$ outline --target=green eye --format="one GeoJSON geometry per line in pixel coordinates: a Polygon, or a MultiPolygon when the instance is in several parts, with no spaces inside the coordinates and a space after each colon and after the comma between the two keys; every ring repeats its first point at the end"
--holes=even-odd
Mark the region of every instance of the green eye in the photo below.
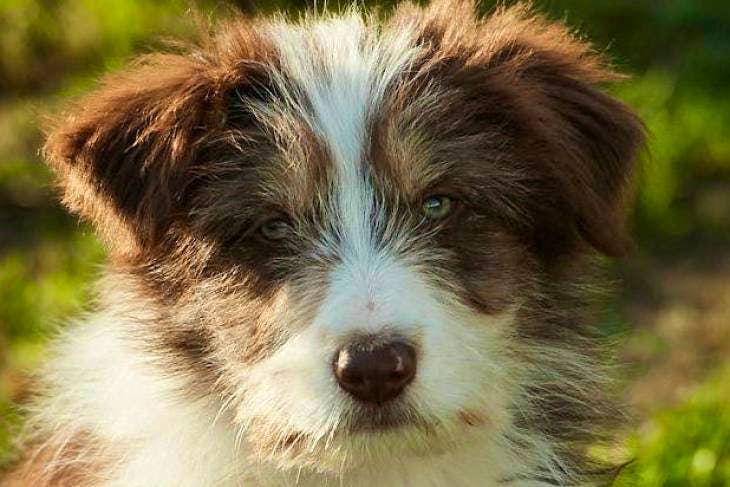
{"type": "Polygon", "coordinates": [[[282,240],[288,237],[292,231],[292,227],[286,220],[280,219],[273,219],[263,223],[260,228],[260,232],[265,239],[272,240],[282,240]]]}
{"type": "Polygon", "coordinates": [[[425,218],[432,221],[443,219],[449,214],[452,208],[453,200],[450,196],[437,195],[439,196],[430,196],[425,199],[422,204],[422,213],[425,218]]]}

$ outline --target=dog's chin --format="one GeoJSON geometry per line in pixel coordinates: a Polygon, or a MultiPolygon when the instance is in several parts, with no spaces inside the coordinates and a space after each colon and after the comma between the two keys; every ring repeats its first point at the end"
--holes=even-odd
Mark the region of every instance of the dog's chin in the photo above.
{"type": "Polygon", "coordinates": [[[349,413],[341,434],[355,436],[359,435],[396,434],[400,431],[416,430],[426,434],[434,434],[441,422],[423,413],[416,408],[400,401],[378,405],[355,405],[349,413]]]}
{"type": "Polygon", "coordinates": [[[253,446],[256,459],[274,463],[279,469],[300,471],[304,469],[319,473],[339,475],[358,468],[386,463],[393,458],[436,455],[455,448],[454,437],[441,422],[402,405],[356,406],[341,422],[338,428],[324,434],[310,434],[293,431],[285,432],[281,431],[262,436],[257,434],[253,446]],[[260,438],[278,438],[272,442],[261,442],[260,438]]]}

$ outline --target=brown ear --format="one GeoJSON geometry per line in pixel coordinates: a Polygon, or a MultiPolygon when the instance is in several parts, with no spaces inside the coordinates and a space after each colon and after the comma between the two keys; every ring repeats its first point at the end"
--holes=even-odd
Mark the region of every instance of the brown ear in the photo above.
{"type": "Polygon", "coordinates": [[[47,159],[57,172],[63,192],[63,201],[69,208],[95,223],[108,241],[146,245],[152,242],[169,222],[183,183],[182,176],[195,159],[197,150],[202,140],[201,127],[215,88],[205,76],[203,66],[182,56],[174,55],[160,55],[146,58],[128,72],[106,78],[100,89],[80,102],[74,111],[50,133],[44,148],[47,159]]]}
{"type": "Polygon", "coordinates": [[[265,46],[245,19],[238,19],[220,27],[218,37],[204,39],[202,48],[191,48],[187,54],[159,54],[143,57],[125,72],[107,77],[96,91],[81,101],[49,134],[44,149],[46,158],[58,174],[64,202],[69,208],[93,222],[112,247],[125,251],[154,244],[185,208],[185,197],[201,155],[225,127],[233,93],[251,79],[252,67],[263,63],[246,62],[266,56],[265,46]]]}
{"type": "MultiPolygon", "coordinates": [[[[508,108],[504,119],[518,125],[523,140],[517,144],[530,147],[520,156],[529,159],[534,175],[543,181],[539,199],[544,200],[534,219],[537,232],[546,236],[550,233],[575,233],[600,252],[614,256],[624,254],[632,244],[625,230],[624,205],[636,158],[646,138],[643,124],[626,105],[600,90],[603,84],[621,79],[587,43],[578,39],[563,23],[551,21],[535,13],[525,4],[499,8],[483,20],[475,15],[474,1],[468,0],[436,0],[431,4],[422,20],[429,44],[440,44],[435,48],[444,61],[454,60],[489,92],[485,102],[497,106],[496,97],[508,108]]],[[[554,240],[568,242],[564,236],[559,235],[554,240]]]]}
{"type": "Polygon", "coordinates": [[[610,256],[622,255],[629,250],[631,243],[625,229],[624,205],[638,152],[645,142],[644,125],[627,106],[599,89],[602,84],[623,78],[608,67],[600,56],[591,50],[591,46],[572,35],[564,25],[531,14],[527,8],[519,6],[501,10],[492,16],[484,27],[485,33],[497,31],[502,33],[498,43],[494,43],[494,60],[507,67],[515,89],[520,90],[519,99],[526,121],[534,126],[537,137],[542,140],[544,152],[536,157],[543,164],[566,213],[557,217],[574,219],[579,234],[596,249],[610,256]]]}

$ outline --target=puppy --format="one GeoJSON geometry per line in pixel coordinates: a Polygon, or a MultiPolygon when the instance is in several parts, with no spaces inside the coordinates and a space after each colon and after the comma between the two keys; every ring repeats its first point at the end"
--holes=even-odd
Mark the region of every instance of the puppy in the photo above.
{"type": "Polygon", "coordinates": [[[385,20],[350,9],[341,15],[311,14],[294,23],[281,18],[229,21],[185,51],[144,56],[125,71],[109,77],[50,133],[44,151],[58,178],[65,205],[96,226],[109,251],[109,264],[100,283],[98,310],[62,335],[29,421],[25,455],[5,477],[8,486],[82,486],[580,486],[599,485],[613,469],[589,455],[610,421],[620,417],[605,393],[599,344],[578,316],[595,255],[619,256],[630,246],[622,215],[635,158],[644,141],[642,124],[626,106],[599,90],[604,83],[620,79],[587,44],[524,6],[502,7],[482,19],[469,1],[439,0],[425,8],[404,2],[385,20]]]}

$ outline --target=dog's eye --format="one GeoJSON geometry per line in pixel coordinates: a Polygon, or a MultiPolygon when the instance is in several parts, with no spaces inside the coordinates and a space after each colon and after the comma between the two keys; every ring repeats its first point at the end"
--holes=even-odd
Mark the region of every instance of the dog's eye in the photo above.
{"type": "Polygon", "coordinates": [[[423,216],[429,221],[436,221],[444,218],[451,212],[454,202],[451,197],[443,195],[433,195],[424,199],[421,209],[423,216]]]}
{"type": "Polygon", "coordinates": [[[265,222],[261,225],[259,230],[262,236],[268,240],[282,240],[290,236],[293,230],[291,224],[286,220],[279,218],[274,218],[265,222]]]}

